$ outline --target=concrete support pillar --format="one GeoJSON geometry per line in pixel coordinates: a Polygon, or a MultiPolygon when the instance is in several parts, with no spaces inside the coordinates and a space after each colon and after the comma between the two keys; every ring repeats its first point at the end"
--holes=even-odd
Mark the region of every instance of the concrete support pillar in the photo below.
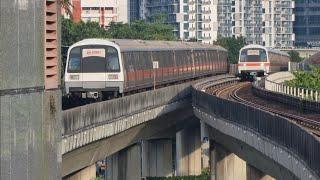
{"type": "Polygon", "coordinates": [[[165,177],[172,176],[173,174],[172,142],[172,140],[166,139],[162,139],[160,140],[156,140],[142,141],[141,145],[142,161],[142,177],[165,177]]]}
{"type": "Polygon", "coordinates": [[[181,131],[179,131],[176,135],[176,175],[178,176],[193,175],[197,175],[201,174],[201,144],[200,129],[198,128],[191,128],[189,129],[185,129],[181,131]]]}
{"type": "Polygon", "coordinates": [[[139,145],[135,145],[130,147],[129,147],[108,157],[107,158],[106,163],[107,161],[106,167],[107,165],[106,175],[106,179],[109,180],[117,179],[118,180],[133,180],[140,179],[141,177],[141,152],[140,147],[139,145]]]}
{"type": "Polygon", "coordinates": [[[210,147],[210,174],[211,180],[216,180],[217,178],[215,177],[217,177],[216,173],[217,175],[216,171],[217,171],[216,167],[217,161],[217,152],[216,148],[211,145],[213,147],[210,147]]]}
{"type": "Polygon", "coordinates": [[[267,175],[256,168],[252,166],[249,164],[247,164],[246,172],[247,176],[247,180],[275,180],[275,179],[268,175],[267,175]]]}
{"type": "Polygon", "coordinates": [[[223,149],[224,148],[219,147],[218,149],[217,147],[216,169],[216,180],[236,180],[234,179],[241,180],[246,180],[246,162],[241,159],[234,154],[230,153],[223,149]]]}
{"type": "Polygon", "coordinates": [[[210,144],[208,130],[207,124],[206,124],[203,122],[201,122],[201,137],[202,145],[201,143],[202,159],[202,168],[211,168],[209,167],[210,165],[209,163],[210,159],[210,144]]]}
{"type": "Polygon", "coordinates": [[[96,165],[94,164],[92,165],[87,167],[72,175],[64,179],[67,180],[94,180],[96,177],[96,165]]]}

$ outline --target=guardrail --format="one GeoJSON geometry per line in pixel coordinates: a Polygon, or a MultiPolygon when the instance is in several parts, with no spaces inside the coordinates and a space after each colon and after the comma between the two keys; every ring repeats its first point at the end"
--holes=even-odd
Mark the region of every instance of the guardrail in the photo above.
{"type": "Polygon", "coordinates": [[[309,167],[314,174],[319,177],[320,175],[320,143],[319,139],[307,131],[303,128],[292,122],[289,119],[282,117],[276,115],[241,103],[219,98],[197,89],[197,86],[193,86],[192,92],[193,102],[193,106],[201,111],[214,116],[220,118],[230,121],[246,128],[282,146],[291,152],[304,162],[306,167],[309,167]]]}
{"type": "MultiPolygon", "coordinates": [[[[280,102],[301,109],[309,110],[317,112],[320,112],[320,105],[319,101],[311,101],[308,99],[303,99],[298,96],[294,96],[289,94],[293,92],[302,92],[297,90],[298,89],[294,90],[292,88],[288,88],[286,89],[288,93],[288,94],[275,91],[272,91],[264,88],[264,83],[267,83],[263,80],[259,81],[256,81],[253,85],[253,86],[252,90],[254,94],[260,97],[280,102]]],[[[281,83],[277,88],[281,89],[283,86],[281,83]]]]}
{"type": "Polygon", "coordinates": [[[266,89],[268,89],[272,91],[290,96],[292,96],[305,100],[311,101],[320,102],[320,91],[311,89],[302,88],[289,86],[285,85],[282,83],[277,83],[267,80],[265,80],[265,85],[266,89]]]}
{"type": "Polygon", "coordinates": [[[319,102],[320,100],[320,91],[319,91],[312,89],[303,88],[288,86],[284,84],[285,81],[294,79],[294,77],[292,73],[288,72],[279,72],[269,75],[265,80],[265,89],[271,91],[275,92],[289,96],[291,96],[299,98],[302,100],[312,101],[319,102]]]}
{"type": "MultiPolygon", "coordinates": [[[[104,124],[110,123],[138,113],[146,111],[153,108],[165,105],[170,104],[188,99],[191,101],[191,86],[195,81],[191,82],[180,84],[158,89],[152,91],[148,91],[112,100],[87,105],[63,111],[63,128],[62,132],[63,136],[68,136],[91,128],[97,126],[104,124]]],[[[213,81],[222,78],[232,77],[229,75],[221,75],[212,77],[213,81]]]]}

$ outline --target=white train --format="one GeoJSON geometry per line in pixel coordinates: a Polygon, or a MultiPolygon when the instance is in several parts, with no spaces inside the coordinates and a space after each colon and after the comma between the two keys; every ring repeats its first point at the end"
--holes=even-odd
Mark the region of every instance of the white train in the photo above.
{"type": "Polygon", "coordinates": [[[283,71],[287,71],[288,69],[288,62],[290,61],[290,57],[287,53],[279,51],[279,50],[270,49],[260,45],[247,45],[241,49],[239,53],[238,70],[239,76],[244,79],[250,79],[257,76],[260,77],[273,72],[283,71]]]}
{"type": "Polygon", "coordinates": [[[161,41],[123,40],[117,39],[113,40],[93,39],[86,39],[76,43],[69,48],[68,52],[64,79],[65,83],[66,92],[77,96],[106,99],[118,96],[120,94],[129,93],[168,84],[208,75],[228,73],[228,69],[227,54],[226,50],[218,46],[195,43],[161,41]]]}

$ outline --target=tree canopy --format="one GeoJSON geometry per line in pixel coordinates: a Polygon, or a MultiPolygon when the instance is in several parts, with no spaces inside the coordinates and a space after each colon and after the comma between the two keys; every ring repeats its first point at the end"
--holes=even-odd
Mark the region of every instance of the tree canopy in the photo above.
{"type": "Polygon", "coordinates": [[[96,22],[84,22],[74,23],[71,19],[66,19],[62,17],[62,46],[69,46],[78,41],[88,38],[105,38],[128,39],[132,39],[155,40],[177,40],[173,32],[173,28],[171,25],[165,24],[160,21],[157,21],[153,23],[149,23],[142,20],[136,21],[129,24],[117,23],[111,23],[108,31],[103,28],[96,22]]]}
{"type": "Polygon", "coordinates": [[[112,38],[125,39],[134,39],[153,40],[176,40],[176,36],[175,38],[173,31],[173,27],[171,25],[165,24],[160,22],[148,23],[142,20],[138,20],[133,22],[129,24],[115,23],[111,23],[110,27],[108,30],[112,38]]]}
{"type": "Polygon", "coordinates": [[[286,85],[296,87],[313,89],[318,90],[320,90],[320,67],[318,67],[312,66],[311,69],[313,70],[309,71],[301,71],[293,72],[294,77],[296,77],[292,80],[288,81],[285,82],[286,85]]]}
{"type": "Polygon", "coordinates": [[[303,60],[302,56],[301,58],[298,51],[292,50],[287,53],[291,56],[290,57],[292,62],[299,62],[303,60]]]}
{"type": "Polygon", "coordinates": [[[227,49],[228,51],[228,56],[229,62],[233,64],[237,64],[238,60],[239,54],[240,49],[245,46],[245,39],[242,37],[236,37],[238,38],[230,37],[219,37],[217,41],[217,44],[227,49]]]}
{"type": "Polygon", "coordinates": [[[61,33],[62,39],[62,45],[65,46],[69,46],[81,40],[88,38],[109,38],[110,36],[105,29],[101,28],[99,24],[96,22],[84,22],[74,23],[72,20],[68,19],[62,18],[61,31],[63,32],[61,33]]]}

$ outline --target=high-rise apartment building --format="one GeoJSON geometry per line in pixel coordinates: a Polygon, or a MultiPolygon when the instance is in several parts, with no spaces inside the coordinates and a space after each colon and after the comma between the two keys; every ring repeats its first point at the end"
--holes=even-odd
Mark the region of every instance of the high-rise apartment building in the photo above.
{"type": "Polygon", "coordinates": [[[97,22],[99,23],[101,27],[107,28],[110,24],[112,22],[120,22],[127,23],[129,19],[129,13],[127,0],[72,0],[71,2],[72,6],[71,11],[72,9],[72,17],[75,22],[83,21],[85,22],[90,21],[97,22]]]}
{"type": "Polygon", "coordinates": [[[320,0],[297,0],[299,1],[295,1],[295,13],[296,19],[294,23],[294,32],[296,35],[296,39],[295,44],[298,46],[315,46],[319,47],[320,45],[320,0]]]}
{"type": "Polygon", "coordinates": [[[188,16],[188,0],[144,0],[140,5],[142,8],[144,12],[143,12],[139,14],[143,14],[148,21],[152,21],[154,16],[157,14],[165,14],[166,16],[166,22],[172,25],[173,25],[175,35],[181,39],[186,39],[185,35],[186,36],[188,36],[187,31],[188,33],[188,25],[185,26],[185,24],[188,24],[188,20],[189,18],[184,16],[188,16]]]}
{"type": "Polygon", "coordinates": [[[248,44],[258,44],[270,47],[275,47],[279,48],[284,47],[293,47],[295,36],[293,32],[293,27],[294,15],[293,13],[294,1],[290,0],[210,0],[189,0],[189,10],[190,34],[189,38],[195,38],[205,43],[211,43],[219,37],[217,36],[226,37],[237,37],[241,36],[245,37],[248,44]]]}

